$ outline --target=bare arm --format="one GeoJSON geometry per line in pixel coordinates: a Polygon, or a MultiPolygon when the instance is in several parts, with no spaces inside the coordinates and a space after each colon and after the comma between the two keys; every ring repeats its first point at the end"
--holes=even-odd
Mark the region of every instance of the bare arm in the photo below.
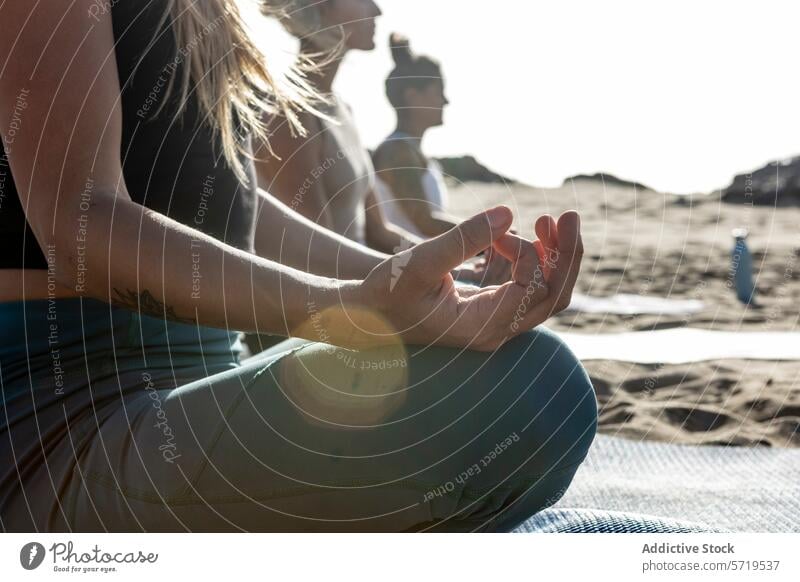
{"type": "Polygon", "coordinates": [[[204,325],[284,334],[302,326],[309,316],[309,301],[318,309],[358,300],[356,281],[340,281],[308,274],[236,249],[133,202],[126,189],[120,161],[121,127],[120,97],[110,13],[97,20],[87,17],[92,0],[54,0],[34,5],[24,0],[10,0],[0,6],[0,17],[5,31],[20,31],[18,35],[0,34],[0,62],[5,67],[0,76],[0,126],[6,143],[12,142],[10,165],[27,218],[59,284],[76,290],[79,294],[180,321],[195,321],[204,325]],[[13,137],[7,131],[21,90],[25,95],[24,117],[13,137]]]}
{"type": "Polygon", "coordinates": [[[306,137],[293,136],[285,119],[278,117],[266,121],[271,131],[270,137],[272,149],[277,152],[281,152],[282,158],[278,159],[265,144],[255,144],[253,148],[256,154],[255,166],[259,187],[302,216],[327,229],[332,229],[334,225],[326,193],[319,168],[319,160],[322,159],[319,121],[311,114],[305,113],[300,116],[303,125],[309,133],[306,137]]]}
{"type": "Polygon", "coordinates": [[[380,210],[374,192],[370,192],[365,199],[366,209],[366,230],[367,244],[376,249],[392,254],[411,247],[418,244],[424,240],[395,225],[388,223],[380,210]]]}
{"type": "Polygon", "coordinates": [[[444,214],[433,207],[425,197],[423,189],[423,176],[427,169],[425,161],[407,144],[399,140],[382,144],[375,155],[376,170],[383,181],[387,184],[401,209],[414,224],[420,232],[429,237],[437,236],[453,227],[456,223],[448,219],[444,214]]]}
{"type": "Polygon", "coordinates": [[[258,255],[293,267],[320,275],[349,279],[363,279],[376,266],[389,256],[358,243],[320,226],[279,201],[263,190],[259,190],[259,207],[255,241],[256,251],[258,255]]]}
{"type": "Polygon", "coordinates": [[[398,334],[408,342],[493,349],[568,305],[583,253],[577,213],[563,214],[557,224],[550,216],[536,224],[541,240],[532,242],[506,233],[512,221],[510,209],[499,207],[473,217],[452,230],[379,264],[364,281],[343,281],[311,275],[234,248],[133,202],[126,189],[120,161],[121,129],[119,91],[110,14],[101,15],[98,23],[87,16],[93,0],[50,0],[32,5],[28,0],[6,0],[0,7],[0,19],[5,31],[20,31],[18,37],[0,33],[0,132],[11,153],[9,162],[26,216],[58,282],[88,297],[112,302],[158,316],[214,326],[295,335],[316,341],[319,328],[331,344],[358,347],[395,342],[398,334]],[[514,263],[514,280],[480,292],[456,288],[448,271],[490,245],[514,263]],[[538,256],[555,257],[545,274],[546,281],[530,295],[525,285],[538,280],[538,256]],[[24,89],[26,106],[23,122],[17,121],[13,137],[8,130],[19,95],[24,89]],[[517,313],[524,301],[528,311],[517,313]]]}
{"type": "Polygon", "coordinates": [[[276,151],[288,152],[281,161],[268,151],[264,143],[259,146],[256,165],[259,187],[259,204],[255,240],[255,250],[258,255],[278,262],[321,275],[361,279],[388,256],[335,233],[322,177],[318,170],[321,157],[319,134],[321,128],[318,120],[309,114],[304,114],[301,120],[311,135],[304,139],[292,136],[285,121],[279,118],[272,120],[272,146],[276,151]]]}
{"type": "MultiPolygon", "coordinates": [[[[324,129],[319,119],[308,113],[303,113],[301,120],[308,133],[305,137],[292,136],[286,121],[279,118],[268,120],[271,131],[271,146],[282,157],[279,161],[262,143],[257,150],[256,165],[259,186],[296,213],[325,228],[333,230],[334,226],[328,202],[330,194],[326,189],[322,134],[324,129]]],[[[258,255],[281,258],[281,262],[288,262],[319,273],[351,272],[364,277],[363,264],[371,264],[371,257],[356,256],[351,267],[348,257],[335,255],[327,241],[322,244],[322,254],[311,264],[309,246],[296,247],[294,251],[306,252],[306,256],[298,258],[284,254],[288,250],[285,244],[282,252],[276,235],[284,232],[279,223],[274,230],[272,216],[261,212],[256,245],[258,255]]],[[[366,200],[366,243],[380,253],[394,253],[394,249],[411,247],[421,240],[398,227],[386,223],[375,202],[374,196],[370,195],[366,200]]],[[[303,243],[313,240],[303,225],[299,238],[303,243]]],[[[291,214],[284,213],[283,225],[291,227],[291,214]]],[[[275,207],[263,205],[269,198],[262,197],[261,208],[267,211],[275,207]]]]}

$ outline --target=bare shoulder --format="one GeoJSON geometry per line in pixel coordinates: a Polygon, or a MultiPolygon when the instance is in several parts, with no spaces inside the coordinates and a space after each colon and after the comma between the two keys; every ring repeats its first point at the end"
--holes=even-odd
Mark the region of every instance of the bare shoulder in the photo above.
{"type": "Polygon", "coordinates": [[[424,155],[415,147],[406,140],[402,139],[387,139],[382,142],[375,151],[373,157],[373,161],[377,169],[408,168],[423,168],[427,167],[427,161],[424,155]]]}
{"type": "Polygon", "coordinates": [[[295,130],[286,118],[281,116],[273,116],[264,121],[267,127],[268,143],[260,142],[253,146],[254,155],[259,173],[272,174],[279,168],[293,167],[302,167],[310,163],[314,163],[319,156],[319,140],[320,126],[319,121],[312,113],[304,112],[299,115],[299,119],[305,131],[305,136],[295,130]]]}

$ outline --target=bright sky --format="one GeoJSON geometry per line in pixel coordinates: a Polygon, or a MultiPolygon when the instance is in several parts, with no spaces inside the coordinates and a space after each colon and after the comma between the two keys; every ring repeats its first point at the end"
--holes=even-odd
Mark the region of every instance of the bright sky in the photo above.
{"type": "MultiPolygon", "coordinates": [[[[706,192],[726,186],[733,175],[800,152],[800,83],[797,35],[800,5],[796,0],[723,1],[653,0],[491,0],[377,0],[384,13],[378,22],[376,51],[347,55],[335,88],[354,109],[365,144],[372,148],[393,129],[394,114],[383,93],[383,82],[391,67],[387,34],[396,30],[410,36],[413,48],[442,61],[450,102],[444,127],[431,131],[424,145],[430,155],[472,154],[493,170],[536,186],[555,186],[571,174],[604,171],[674,193],[706,192]]],[[[295,47],[279,26],[259,23],[260,33],[286,57],[295,47]]]]}

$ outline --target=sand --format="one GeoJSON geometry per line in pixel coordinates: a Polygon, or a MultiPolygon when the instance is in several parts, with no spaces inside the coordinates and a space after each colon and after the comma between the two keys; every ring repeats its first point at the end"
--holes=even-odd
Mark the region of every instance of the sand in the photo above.
{"type": "MultiPolygon", "coordinates": [[[[800,327],[800,208],[768,208],[720,203],[718,195],[679,197],[589,180],[579,180],[554,189],[467,183],[451,187],[450,204],[453,213],[464,217],[496,204],[508,204],[518,217],[515,226],[520,233],[531,237],[534,218],[543,213],[557,214],[572,207],[581,213],[586,253],[577,290],[596,296],[626,293],[704,301],[705,310],[689,316],[624,316],[604,314],[562,313],[546,322],[551,329],[587,333],[609,333],[687,326],[717,330],[768,331],[797,331],[800,327]],[[758,292],[756,305],[744,306],[736,298],[730,279],[732,240],[730,232],[733,227],[748,227],[758,292]]],[[[593,361],[585,363],[599,396],[601,432],[632,438],[676,443],[800,447],[800,362],[721,360],[681,365],[643,365],[612,361],[593,361]]]]}

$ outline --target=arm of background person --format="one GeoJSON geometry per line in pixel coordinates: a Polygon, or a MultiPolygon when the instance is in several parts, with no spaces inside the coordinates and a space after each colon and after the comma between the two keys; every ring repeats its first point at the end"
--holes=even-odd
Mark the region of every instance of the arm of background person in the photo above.
{"type": "Polygon", "coordinates": [[[157,316],[231,329],[286,333],[317,341],[317,325],[308,323],[316,312],[331,344],[361,347],[391,341],[397,336],[386,333],[386,320],[406,341],[494,349],[512,336],[534,327],[568,303],[580,265],[582,247],[577,213],[566,213],[548,229],[552,243],[511,238],[507,231],[514,217],[504,206],[480,214],[398,258],[405,266],[398,280],[394,258],[383,261],[364,281],[343,281],[311,275],[234,248],[133,202],[126,190],[120,161],[121,129],[120,93],[110,13],[101,16],[97,22],[87,16],[95,0],[50,0],[32,5],[28,0],[6,0],[0,7],[0,22],[18,35],[0,34],[0,126],[20,199],[36,238],[48,258],[49,270],[61,286],[81,289],[82,296],[111,302],[157,316]],[[458,290],[448,273],[464,259],[491,245],[515,262],[515,279],[495,289],[475,291],[458,290]],[[535,292],[530,311],[519,322],[513,317],[527,292],[523,285],[537,265],[539,246],[557,257],[550,269],[546,293],[535,292]],[[12,140],[7,128],[17,112],[20,95],[24,95],[24,119],[17,121],[12,140]],[[197,266],[202,273],[199,292],[195,291],[197,266]],[[395,293],[387,293],[396,278],[395,293]]]}
{"type": "Polygon", "coordinates": [[[0,39],[0,130],[11,154],[8,159],[26,216],[59,286],[77,290],[81,296],[106,301],[154,316],[224,328],[280,333],[300,327],[309,318],[309,302],[318,310],[350,301],[358,303],[357,281],[340,281],[308,274],[234,248],[133,202],[126,189],[120,158],[121,128],[120,92],[110,13],[88,17],[94,0],[53,0],[34,4],[26,0],[8,0],[0,6],[0,18],[4,31],[0,39]],[[13,115],[20,115],[13,137],[7,132],[13,115]],[[17,112],[20,95],[24,95],[24,110],[17,112]]]}
{"type": "Polygon", "coordinates": [[[259,187],[296,212],[324,228],[333,229],[334,225],[322,176],[325,170],[321,168],[319,162],[322,158],[321,127],[318,119],[309,113],[305,112],[300,115],[300,121],[309,133],[304,137],[292,135],[288,122],[283,117],[276,117],[266,121],[270,132],[270,144],[274,152],[270,152],[266,144],[254,144],[255,158],[255,166],[259,187]]]}
{"type": "Polygon", "coordinates": [[[409,248],[425,240],[397,226],[388,222],[381,211],[374,192],[370,191],[365,199],[366,229],[367,244],[371,247],[387,253],[393,254],[409,248]]]}
{"type": "Polygon", "coordinates": [[[364,278],[386,255],[337,234],[330,230],[333,226],[319,164],[321,157],[318,120],[309,114],[303,114],[301,120],[310,133],[307,139],[292,136],[284,119],[272,120],[271,146],[284,157],[280,161],[262,144],[258,148],[255,165],[259,184],[258,214],[255,237],[255,251],[259,256],[320,275],[359,279],[364,278]]]}
{"type": "Polygon", "coordinates": [[[259,205],[255,239],[255,250],[258,255],[293,267],[320,275],[348,279],[363,279],[376,266],[388,257],[388,255],[360,244],[320,226],[281,202],[263,190],[259,189],[259,205]]]}
{"type": "Polygon", "coordinates": [[[423,177],[427,169],[422,159],[407,143],[399,140],[382,144],[376,152],[375,157],[376,172],[389,188],[400,208],[413,223],[421,233],[428,237],[437,236],[455,226],[456,222],[450,220],[440,211],[431,205],[424,194],[423,177]]]}

